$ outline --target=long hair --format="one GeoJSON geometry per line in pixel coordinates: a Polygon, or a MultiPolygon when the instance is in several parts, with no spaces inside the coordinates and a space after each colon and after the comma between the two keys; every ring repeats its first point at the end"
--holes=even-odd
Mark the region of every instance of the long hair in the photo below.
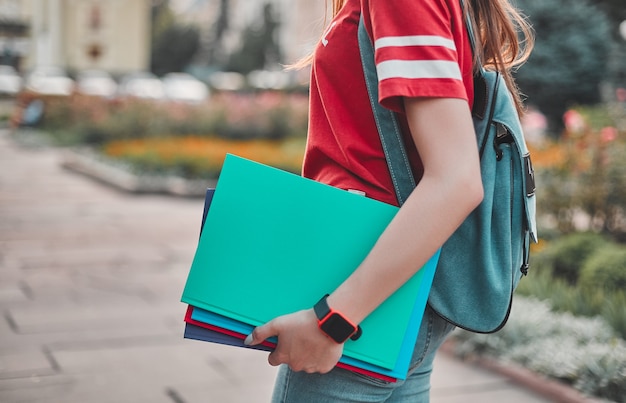
{"type": "Polygon", "coordinates": [[[534,45],[534,36],[531,26],[522,14],[506,0],[471,0],[465,2],[465,12],[469,14],[473,21],[475,39],[479,45],[474,54],[474,65],[476,69],[482,64],[485,68],[498,70],[503,76],[514,98],[519,114],[524,110],[520,92],[511,73],[527,60],[534,45]]]}
{"type": "MultiPolygon", "coordinates": [[[[308,66],[312,63],[314,55],[313,52],[311,52],[295,62],[286,66],[287,70],[295,70],[303,68],[308,66]]],[[[345,3],[346,0],[332,0],[332,9],[330,15],[330,20],[334,19],[334,18],[340,11],[345,3]]],[[[326,26],[329,19],[328,6],[328,2],[324,2],[326,7],[325,12],[324,26],[326,26]]]]}
{"type": "MultiPolygon", "coordinates": [[[[512,73],[514,69],[522,64],[528,59],[534,43],[534,38],[531,26],[522,14],[506,0],[470,0],[464,2],[466,11],[472,18],[476,43],[480,45],[474,55],[474,65],[476,70],[482,64],[485,68],[497,70],[502,74],[515,100],[518,112],[523,112],[523,104],[520,91],[515,83],[512,73]]],[[[346,0],[332,0],[331,19],[335,17],[344,5],[346,0]]],[[[292,66],[296,68],[305,66],[311,63],[313,54],[306,56],[292,66]]]]}

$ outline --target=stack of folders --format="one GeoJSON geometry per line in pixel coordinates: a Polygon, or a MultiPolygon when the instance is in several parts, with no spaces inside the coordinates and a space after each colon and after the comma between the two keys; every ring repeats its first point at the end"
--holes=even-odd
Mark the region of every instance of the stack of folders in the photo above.
{"type": "MultiPolygon", "coordinates": [[[[278,316],[310,308],[324,295],[331,292],[346,279],[362,261],[396,213],[396,207],[229,154],[225,160],[216,189],[207,191],[201,236],[182,296],[182,302],[188,304],[185,320],[185,338],[244,347],[243,340],[254,328],[278,316]]],[[[406,376],[438,259],[438,252],[415,275],[362,322],[363,335],[357,341],[347,340],[338,366],[391,382],[406,376]]],[[[276,346],[276,339],[268,339],[262,345],[251,347],[269,351],[276,346]]]]}

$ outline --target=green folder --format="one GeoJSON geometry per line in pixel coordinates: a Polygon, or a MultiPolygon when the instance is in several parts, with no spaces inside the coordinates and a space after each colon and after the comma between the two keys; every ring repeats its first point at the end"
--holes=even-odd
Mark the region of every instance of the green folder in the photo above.
{"type": "MultiPolygon", "coordinates": [[[[326,293],[330,293],[357,268],[398,210],[393,206],[229,154],[225,160],[205,223],[210,230],[202,233],[182,296],[183,302],[257,327],[280,315],[310,308],[326,293]]],[[[386,368],[394,368],[423,278],[425,273],[421,270],[362,322],[363,336],[358,340],[345,342],[344,355],[386,368]]]]}

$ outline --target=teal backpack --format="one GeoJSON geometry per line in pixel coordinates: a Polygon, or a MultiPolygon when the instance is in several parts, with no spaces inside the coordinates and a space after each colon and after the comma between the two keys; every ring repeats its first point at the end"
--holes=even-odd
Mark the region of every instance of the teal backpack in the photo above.
{"type": "MultiPolygon", "coordinates": [[[[428,303],[437,314],[456,326],[478,333],[492,333],[503,327],[509,316],[514,291],[521,277],[528,272],[530,241],[537,241],[535,215],[535,190],[534,173],[515,104],[503,78],[499,72],[481,69],[474,78],[475,97],[472,113],[480,156],[484,198],[482,202],[443,245],[428,303]]],[[[361,17],[359,25],[359,45],[366,82],[374,115],[398,200],[402,205],[416,185],[407,157],[399,124],[394,113],[382,107],[378,101],[378,82],[374,60],[374,51],[361,17]]],[[[466,23],[473,50],[475,45],[470,19],[466,23]]]]}

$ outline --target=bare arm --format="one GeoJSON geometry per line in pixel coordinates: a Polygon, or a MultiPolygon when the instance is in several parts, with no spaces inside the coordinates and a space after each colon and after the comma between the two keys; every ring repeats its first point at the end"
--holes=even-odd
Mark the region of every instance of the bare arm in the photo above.
{"type": "Polygon", "coordinates": [[[359,269],[329,297],[328,303],[356,323],[361,322],[364,318],[414,274],[438,249],[482,199],[482,184],[475,135],[467,102],[459,99],[406,99],[405,106],[412,135],[423,162],[425,171],[421,181],[382,235],[359,269]]]}
{"type": "MultiPolygon", "coordinates": [[[[381,236],[366,258],[353,274],[328,297],[328,304],[355,323],[359,323],[412,276],[416,273],[481,201],[483,194],[475,135],[467,102],[459,99],[424,98],[420,99],[405,99],[405,106],[410,129],[424,166],[424,177],[381,236]]],[[[248,341],[253,345],[273,335],[279,335],[279,346],[268,358],[271,365],[287,363],[296,371],[327,372],[336,364],[342,353],[342,346],[335,343],[317,329],[317,320],[311,309],[283,316],[255,329],[248,341]]]]}

